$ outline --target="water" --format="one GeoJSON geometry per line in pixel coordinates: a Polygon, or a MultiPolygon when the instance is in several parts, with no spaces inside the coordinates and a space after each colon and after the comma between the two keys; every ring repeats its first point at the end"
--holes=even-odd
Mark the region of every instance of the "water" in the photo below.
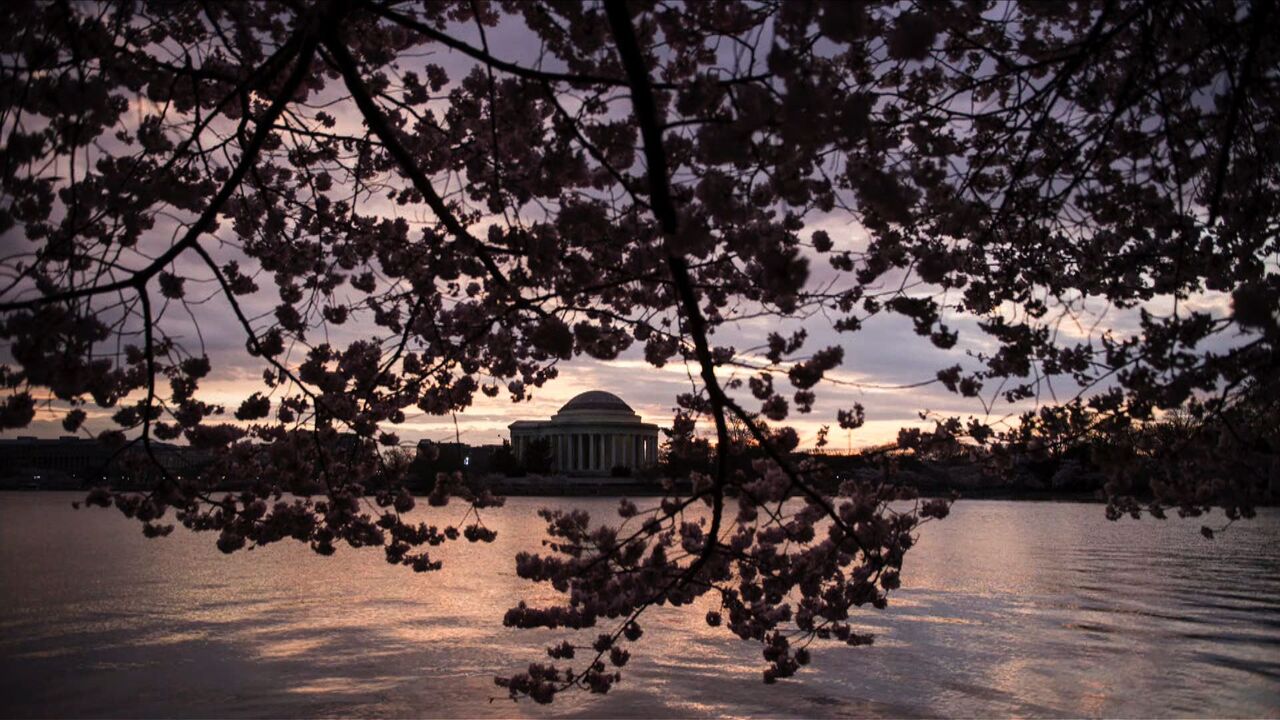
{"type": "MultiPolygon", "coordinates": [[[[384,564],[380,551],[340,549],[336,557],[320,558],[294,542],[224,557],[208,535],[149,540],[113,510],[72,511],[68,493],[0,494],[0,716],[256,717],[305,716],[1065,716],[1277,716],[1280,708],[1280,514],[1272,509],[1209,543],[1198,536],[1199,522],[1107,522],[1099,505],[961,501],[947,520],[925,526],[889,609],[858,614],[859,629],[877,634],[874,647],[816,646],[814,666],[775,686],[762,685],[760,649],[702,623],[703,610],[661,608],[648,615],[621,684],[606,696],[568,694],[549,708],[506,700],[491,679],[545,658],[542,648],[564,637],[560,632],[503,629],[500,616],[518,599],[547,600],[547,591],[514,577],[512,556],[539,543],[543,527],[533,510],[546,504],[576,503],[602,516],[614,508],[613,500],[516,498],[485,516],[500,538],[492,545],[459,547],[443,554],[446,570],[423,576],[384,564]]],[[[437,524],[462,513],[451,506],[431,514],[437,524]]]]}

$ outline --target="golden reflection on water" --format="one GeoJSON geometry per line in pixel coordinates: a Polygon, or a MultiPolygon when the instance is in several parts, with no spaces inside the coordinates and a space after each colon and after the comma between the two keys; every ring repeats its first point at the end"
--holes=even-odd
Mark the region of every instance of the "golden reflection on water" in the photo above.
{"type": "Polygon", "coordinates": [[[281,688],[285,692],[299,694],[345,694],[375,692],[383,692],[393,689],[403,682],[405,678],[398,676],[386,676],[366,678],[339,677],[331,677],[317,678],[303,683],[281,688]]]}
{"type": "MultiPolygon", "coordinates": [[[[236,716],[370,715],[375,716],[925,716],[1280,715],[1280,658],[1274,638],[1280,615],[1280,516],[1272,510],[1207,546],[1192,523],[1108,523],[1097,505],[961,502],[946,521],[926,525],[904,565],[904,589],[893,596],[889,610],[858,612],[853,623],[878,637],[869,649],[815,643],[815,664],[793,680],[765,687],[759,647],[707,626],[702,617],[715,599],[704,596],[691,608],[657,608],[649,612],[621,684],[606,697],[571,695],[550,708],[505,702],[491,678],[547,659],[542,649],[567,637],[565,631],[514,631],[501,626],[503,612],[522,599],[538,606],[558,599],[553,590],[521,580],[512,571],[516,551],[538,548],[544,526],[535,508],[565,500],[515,499],[484,517],[500,534],[493,545],[434,548],[446,569],[421,576],[382,562],[380,551],[343,549],[326,559],[293,542],[223,557],[211,537],[182,533],[152,542],[112,511],[71,511],[67,494],[0,494],[0,715],[175,715],[199,706],[202,714],[236,716]]],[[[582,499],[596,518],[611,519],[616,500],[582,499]]],[[[456,518],[457,507],[424,516],[437,526],[456,518]]],[[[600,629],[583,631],[578,642],[589,642],[600,629]]]]}
{"type": "Polygon", "coordinates": [[[274,639],[270,633],[262,633],[257,638],[258,642],[256,649],[258,657],[265,659],[275,659],[295,657],[314,652],[320,649],[324,644],[323,640],[316,638],[290,638],[274,639]]]}
{"type": "Polygon", "coordinates": [[[1093,676],[1081,677],[1081,714],[1090,717],[1102,717],[1109,705],[1113,689],[1110,683],[1105,681],[1104,678],[1093,676]]]}

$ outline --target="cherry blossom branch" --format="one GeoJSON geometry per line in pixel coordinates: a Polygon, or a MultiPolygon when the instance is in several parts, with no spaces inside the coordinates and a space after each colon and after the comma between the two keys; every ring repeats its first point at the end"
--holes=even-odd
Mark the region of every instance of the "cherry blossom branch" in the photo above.
{"type": "Polygon", "coordinates": [[[181,239],[145,267],[135,271],[130,278],[106,284],[71,289],[24,301],[0,303],[0,312],[10,312],[133,288],[140,288],[185,251],[196,245],[200,237],[213,227],[216,217],[256,163],[258,154],[272,130],[272,126],[292,101],[294,94],[309,74],[311,61],[318,41],[307,34],[301,42],[293,70],[282,86],[281,91],[258,123],[254,133],[247,144],[241,148],[241,158],[219,190],[181,239]]]}

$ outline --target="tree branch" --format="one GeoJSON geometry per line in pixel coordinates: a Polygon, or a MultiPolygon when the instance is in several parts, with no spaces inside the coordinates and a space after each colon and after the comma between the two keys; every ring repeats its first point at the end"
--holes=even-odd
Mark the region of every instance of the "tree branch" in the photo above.
{"type": "Polygon", "coordinates": [[[294,68],[265,114],[259,121],[254,133],[242,150],[241,158],[226,181],[198,218],[188,229],[182,238],[148,265],[134,273],[130,278],[106,284],[73,289],[28,300],[0,304],[0,312],[8,312],[133,288],[139,288],[185,251],[196,245],[199,238],[212,227],[218,214],[256,162],[259,154],[276,121],[292,101],[292,97],[307,77],[318,40],[309,33],[302,40],[294,68]]]}

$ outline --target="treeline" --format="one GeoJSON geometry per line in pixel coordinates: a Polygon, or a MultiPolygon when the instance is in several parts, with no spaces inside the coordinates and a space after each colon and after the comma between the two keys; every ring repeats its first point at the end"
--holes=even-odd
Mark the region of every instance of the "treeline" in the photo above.
{"type": "MultiPolygon", "coordinates": [[[[807,469],[817,487],[833,495],[847,482],[910,486],[927,495],[957,494],[969,498],[990,497],[1095,499],[1110,501],[1114,513],[1161,513],[1169,507],[1193,516],[1211,505],[1226,507],[1229,513],[1251,514],[1253,506],[1276,503],[1280,488],[1280,402],[1264,391],[1234,403],[1194,402],[1144,422],[1132,422],[1070,404],[1043,408],[1021,418],[1019,423],[1004,433],[975,437],[953,421],[939,422],[935,430],[903,429],[897,441],[851,453],[829,453],[797,450],[795,434],[788,430],[772,431],[761,420],[761,426],[799,465],[807,469]]],[[[713,476],[717,471],[714,443],[677,421],[659,460],[666,477],[685,477],[692,472],[713,476]]],[[[770,452],[737,426],[731,428],[728,473],[749,473],[757,462],[770,460],[770,452]]]]}

